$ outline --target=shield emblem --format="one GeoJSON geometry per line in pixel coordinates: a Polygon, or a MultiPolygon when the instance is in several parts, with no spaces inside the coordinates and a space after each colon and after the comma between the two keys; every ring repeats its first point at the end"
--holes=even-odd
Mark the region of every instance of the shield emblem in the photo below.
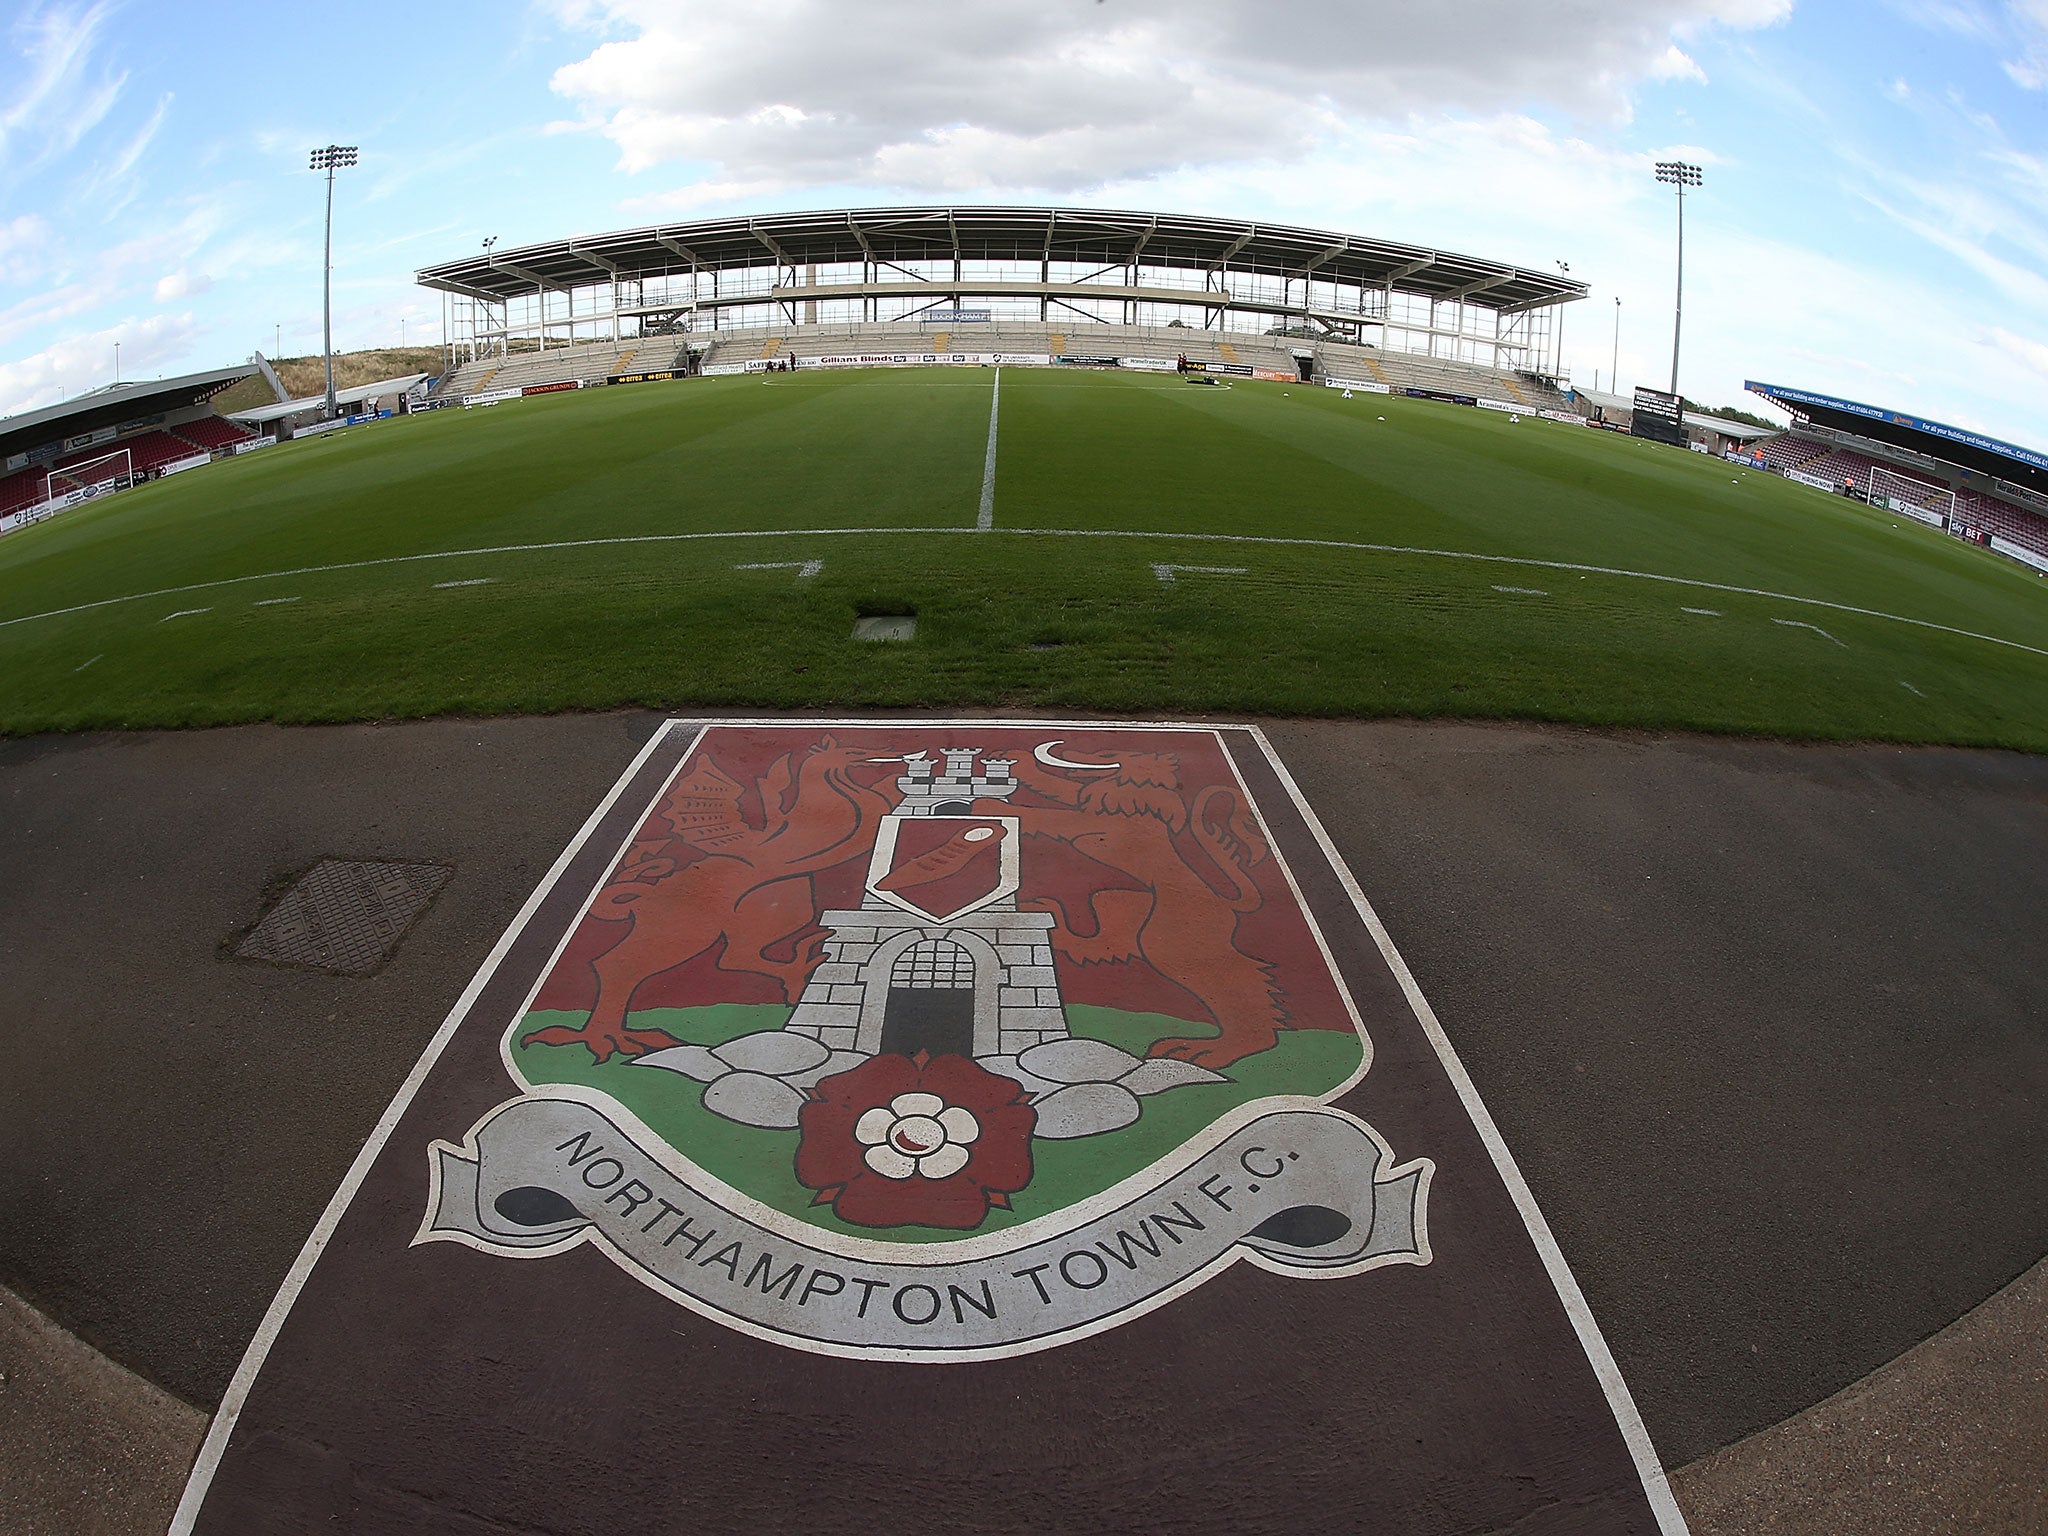
{"type": "Polygon", "coordinates": [[[961,918],[1016,892],[1019,882],[1017,818],[986,816],[914,816],[893,814],[880,822],[865,888],[877,898],[903,910],[942,923],[961,918]]]}
{"type": "Polygon", "coordinates": [[[1031,1352],[1132,1317],[1240,1258],[1317,1277],[1428,1262],[1426,1158],[1401,1163],[1373,1126],[1327,1106],[1364,1077],[1372,1053],[1360,1017],[1220,732],[1201,727],[1100,727],[1052,740],[1042,725],[975,723],[972,749],[926,724],[709,726],[680,757],[542,985],[499,1041],[523,1094],[486,1114],[462,1144],[435,1142],[421,1242],[459,1242],[530,1257],[600,1241],[630,1273],[690,1308],[793,1347],[885,1359],[976,1359],[1031,1352]],[[1020,1256],[1050,1244],[1051,1268],[1032,1269],[1020,1256]]]}

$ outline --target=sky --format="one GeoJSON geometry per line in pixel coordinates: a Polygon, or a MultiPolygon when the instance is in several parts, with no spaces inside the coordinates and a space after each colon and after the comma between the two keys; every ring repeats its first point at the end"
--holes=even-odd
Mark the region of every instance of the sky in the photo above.
{"type": "Polygon", "coordinates": [[[2048,447],[2048,0],[1126,0],[466,0],[321,9],[212,0],[202,11],[151,0],[41,0],[0,13],[0,416],[46,405],[115,379],[135,379],[319,349],[323,186],[306,153],[334,141],[362,149],[335,185],[334,320],[336,350],[439,340],[440,300],[412,282],[416,268],[478,250],[691,217],[910,203],[1046,203],[1267,219],[1391,239],[1545,269],[1563,261],[1592,294],[1565,314],[1564,362],[1582,386],[1669,382],[1676,207],[1652,166],[1673,157],[1702,165],[1705,185],[1687,197],[1682,387],[1694,399],[1759,408],[1750,377],[1863,400],[2048,447]]]}

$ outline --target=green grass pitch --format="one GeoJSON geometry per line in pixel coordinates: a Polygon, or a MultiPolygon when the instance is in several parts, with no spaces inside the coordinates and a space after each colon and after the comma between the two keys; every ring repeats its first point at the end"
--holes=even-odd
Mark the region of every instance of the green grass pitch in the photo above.
{"type": "Polygon", "coordinates": [[[824,371],[592,389],[381,423],[270,450],[140,488],[0,539],[0,729],[11,731],[599,708],[969,706],[1159,713],[1465,716],[2048,749],[2048,582],[1927,528],[1763,474],[1581,428],[1439,404],[1261,383],[1195,389],[1172,377],[1013,368],[1002,372],[992,531],[976,532],[995,373],[985,370],[824,371]],[[856,616],[909,610],[919,621],[909,644],[856,643],[856,616]]]}

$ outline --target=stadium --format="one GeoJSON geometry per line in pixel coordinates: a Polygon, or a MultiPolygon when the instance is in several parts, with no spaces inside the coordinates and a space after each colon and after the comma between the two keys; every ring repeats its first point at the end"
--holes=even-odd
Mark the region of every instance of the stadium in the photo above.
{"type": "Polygon", "coordinates": [[[1464,714],[1777,734],[2041,746],[2044,703],[2037,570],[2048,552],[2038,456],[1900,415],[1759,385],[1796,423],[1780,435],[1694,412],[1657,442],[1626,400],[1575,389],[1557,373],[1554,341],[1583,285],[1505,263],[1342,233],[1137,213],[927,207],[703,221],[482,253],[420,271],[450,319],[444,368],[345,390],[332,419],[318,396],[210,410],[208,400],[267,361],[75,401],[7,424],[9,536],[1,715],[16,729],[680,704],[953,703],[980,696],[1115,709],[1165,706],[1310,714],[1464,714]],[[910,646],[849,645],[856,619],[915,619],[910,646]],[[630,620],[649,644],[617,648],[602,638],[630,620]]]}
{"type": "Polygon", "coordinates": [[[979,1507],[919,1469],[926,1444],[990,1462],[988,1530],[1146,1529],[1162,1488],[1221,1511],[1209,1529],[1749,1531],[1730,1511],[1800,1454],[1832,1467],[1885,1377],[2041,1258],[2040,990],[2032,931],[2048,721],[2048,454],[1897,408],[1751,381],[1780,426],[1574,379],[1562,345],[1591,289],[1570,275],[1373,235],[1169,212],[961,204],[701,218],[481,250],[416,269],[441,322],[439,365],[310,394],[267,357],[100,390],[0,422],[0,758],[19,812],[0,951],[23,958],[24,1064],[10,1285],[189,1408],[174,1531],[590,1529],[591,1509],[667,1510],[677,1455],[643,1405],[679,1403],[703,1497],[776,1529],[881,1466],[849,1530],[901,1521],[900,1484],[964,1530],[979,1507]],[[1139,1297],[1105,1301],[1230,1213],[1340,1123],[1350,1163],[1139,1297]],[[888,1268],[919,1241],[1015,1262],[1066,1214],[1073,1248],[994,1277],[888,1268]],[[492,1183],[493,1136],[533,1105],[564,1164],[492,1183]],[[812,1178],[830,1087],[899,1060],[907,1077],[844,1110],[840,1171],[812,1178]],[[958,1174],[973,1210],[875,1217],[958,1174]],[[855,1433],[886,1376],[906,1449],[855,1433]],[[704,1210],[745,1241],[719,1294],[704,1210]],[[1021,1173],[973,1172],[1020,1119],[1021,1173]],[[1197,1426],[1154,1475],[1169,1400],[1197,1426]],[[1396,1469],[1366,1494],[1350,1476],[1364,1443],[1396,1469]],[[103,1136],[120,1165],[77,1194],[103,1136]],[[657,957],[615,986],[636,932],[657,957]],[[555,1477],[569,1445],[604,1477],[555,1477]]]}

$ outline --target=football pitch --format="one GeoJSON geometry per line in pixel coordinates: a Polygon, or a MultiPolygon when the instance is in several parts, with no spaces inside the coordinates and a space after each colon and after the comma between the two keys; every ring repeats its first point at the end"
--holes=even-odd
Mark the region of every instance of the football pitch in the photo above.
{"type": "Polygon", "coordinates": [[[22,732],[605,708],[1042,707],[1076,711],[1520,718],[1614,726],[2048,749],[2048,583],[1919,524],[1717,460],[1555,423],[1419,401],[1244,381],[1203,389],[1170,377],[1070,371],[929,369],[759,375],[571,392],[389,421],[286,445],[125,493],[0,539],[0,730],[22,732]],[[857,618],[914,614],[907,644],[855,640],[857,618]]]}

